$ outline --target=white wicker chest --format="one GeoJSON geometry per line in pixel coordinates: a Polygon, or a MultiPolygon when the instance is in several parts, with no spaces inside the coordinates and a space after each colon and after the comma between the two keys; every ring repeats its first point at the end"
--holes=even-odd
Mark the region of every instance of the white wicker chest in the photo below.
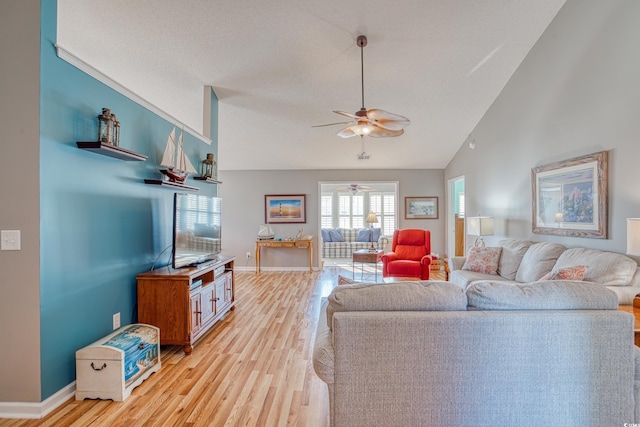
{"type": "Polygon", "coordinates": [[[115,401],[122,401],[131,394],[132,390],[139,385],[153,373],[159,370],[161,366],[160,353],[160,329],[154,326],[143,324],[133,324],[122,327],[111,334],[81,349],[76,352],[76,400],[91,399],[111,399],[115,401]]]}

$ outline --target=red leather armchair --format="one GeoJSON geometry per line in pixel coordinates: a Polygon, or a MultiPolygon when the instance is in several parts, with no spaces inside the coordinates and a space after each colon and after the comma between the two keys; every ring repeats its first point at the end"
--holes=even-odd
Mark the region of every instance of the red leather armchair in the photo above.
{"type": "Polygon", "coordinates": [[[430,231],[419,229],[404,229],[394,231],[392,243],[392,252],[382,255],[383,269],[383,277],[413,277],[423,280],[429,279],[431,258],[430,237],[430,231]]]}

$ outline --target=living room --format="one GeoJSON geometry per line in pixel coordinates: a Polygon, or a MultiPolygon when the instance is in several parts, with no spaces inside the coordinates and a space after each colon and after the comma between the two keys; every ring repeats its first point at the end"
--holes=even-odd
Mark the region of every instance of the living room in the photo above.
{"type": "MultiPolygon", "coordinates": [[[[153,173],[156,158],[139,167],[90,157],[73,146],[79,138],[90,138],[98,108],[110,105],[122,120],[128,118],[127,142],[136,140],[138,150],[156,154],[165,141],[169,124],[55,57],[55,2],[23,1],[20,26],[12,22],[11,13],[3,16],[3,49],[15,63],[1,81],[12,96],[3,97],[6,136],[0,170],[6,184],[20,178],[20,186],[2,186],[5,199],[21,201],[15,206],[3,205],[0,220],[3,229],[22,229],[22,251],[1,254],[0,336],[6,344],[0,352],[3,408],[16,409],[9,403],[27,403],[42,412],[43,403],[75,380],[74,351],[111,331],[111,314],[121,311],[124,325],[132,321],[135,307],[135,277],[171,242],[169,233],[161,230],[168,222],[171,193],[149,188],[140,182],[153,173]],[[28,161],[33,174],[24,173],[28,161]]],[[[433,251],[447,253],[445,208],[448,181],[464,175],[467,215],[489,215],[495,217],[495,235],[484,239],[490,245],[505,237],[554,242],[622,253],[626,251],[626,218],[639,216],[638,171],[634,161],[640,154],[637,142],[640,90],[640,60],[637,54],[639,4],[631,1],[600,2],[568,0],[491,105],[444,169],[352,169],[300,170],[292,167],[280,170],[220,170],[221,188],[203,190],[219,194],[230,212],[225,218],[225,250],[239,257],[238,266],[245,266],[244,253],[253,251],[257,230],[264,217],[264,194],[305,194],[308,202],[305,231],[318,236],[318,181],[398,181],[400,201],[409,196],[437,196],[441,202],[439,220],[399,220],[399,228],[418,226],[431,229],[433,251]],[[609,152],[609,235],[605,240],[532,234],[531,168],[604,150],[609,152]]],[[[303,251],[281,258],[265,259],[267,269],[304,270],[308,262],[303,251]]],[[[214,147],[194,143],[195,137],[185,134],[186,142],[199,147],[193,158],[201,158],[214,147]]],[[[276,233],[294,236],[299,226],[279,226],[276,233]]]]}

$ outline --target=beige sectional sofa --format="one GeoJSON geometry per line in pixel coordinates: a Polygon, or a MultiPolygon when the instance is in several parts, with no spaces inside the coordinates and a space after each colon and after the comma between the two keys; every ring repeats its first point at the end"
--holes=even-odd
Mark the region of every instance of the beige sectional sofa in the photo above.
{"type": "Polygon", "coordinates": [[[569,426],[593,427],[630,425],[640,421],[639,375],[640,353],[633,343],[633,315],[617,309],[618,297],[604,286],[590,282],[549,281],[527,284],[511,284],[498,281],[473,283],[466,288],[447,282],[424,281],[377,284],[338,285],[322,304],[314,351],[314,367],[317,374],[328,386],[331,426],[446,426],[469,427],[522,426],[569,426]]]}
{"type": "Polygon", "coordinates": [[[630,305],[635,295],[640,294],[640,276],[637,262],[622,254],[585,248],[569,248],[556,243],[508,239],[500,241],[496,248],[485,248],[484,254],[493,255],[492,250],[498,251],[497,268],[489,275],[481,268],[473,268],[465,257],[453,257],[449,259],[450,281],[465,289],[471,284],[486,281],[500,281],[514,284],[535,282],[547,275],[569,270],[577,266],[585,266],[583,281],[597,283],[615,292],[620,304],[630,305]]]}

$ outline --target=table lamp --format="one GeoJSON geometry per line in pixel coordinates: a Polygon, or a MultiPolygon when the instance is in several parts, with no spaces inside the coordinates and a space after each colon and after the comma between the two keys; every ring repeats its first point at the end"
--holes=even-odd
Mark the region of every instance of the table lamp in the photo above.
{"type": "Polygon", "coordinates": [[[467,217],[467,234],[475,236],[478,236],[475,241],[474,245],[477,247],[486,247],[482,236],[489,236],[494,235],[494,217],[483,217],[480,216],[476,217],[467,217]]]}
{"type": "Polygon", "coordinates": [[[378,223],[378,219],[376,214],[372,211],[371,210],[366,219],[366,223],[370,224],[370,240],[371,244],[369,250],[370,252],[374,252],[377,250],[376,249],[373,244],[373,224],[378,223]]]}
{"type": "Polygon", "coordinates": [[[627,218],[627,247],[626,254],[634,256],[640,256],[640,218],[627,218]]]}

